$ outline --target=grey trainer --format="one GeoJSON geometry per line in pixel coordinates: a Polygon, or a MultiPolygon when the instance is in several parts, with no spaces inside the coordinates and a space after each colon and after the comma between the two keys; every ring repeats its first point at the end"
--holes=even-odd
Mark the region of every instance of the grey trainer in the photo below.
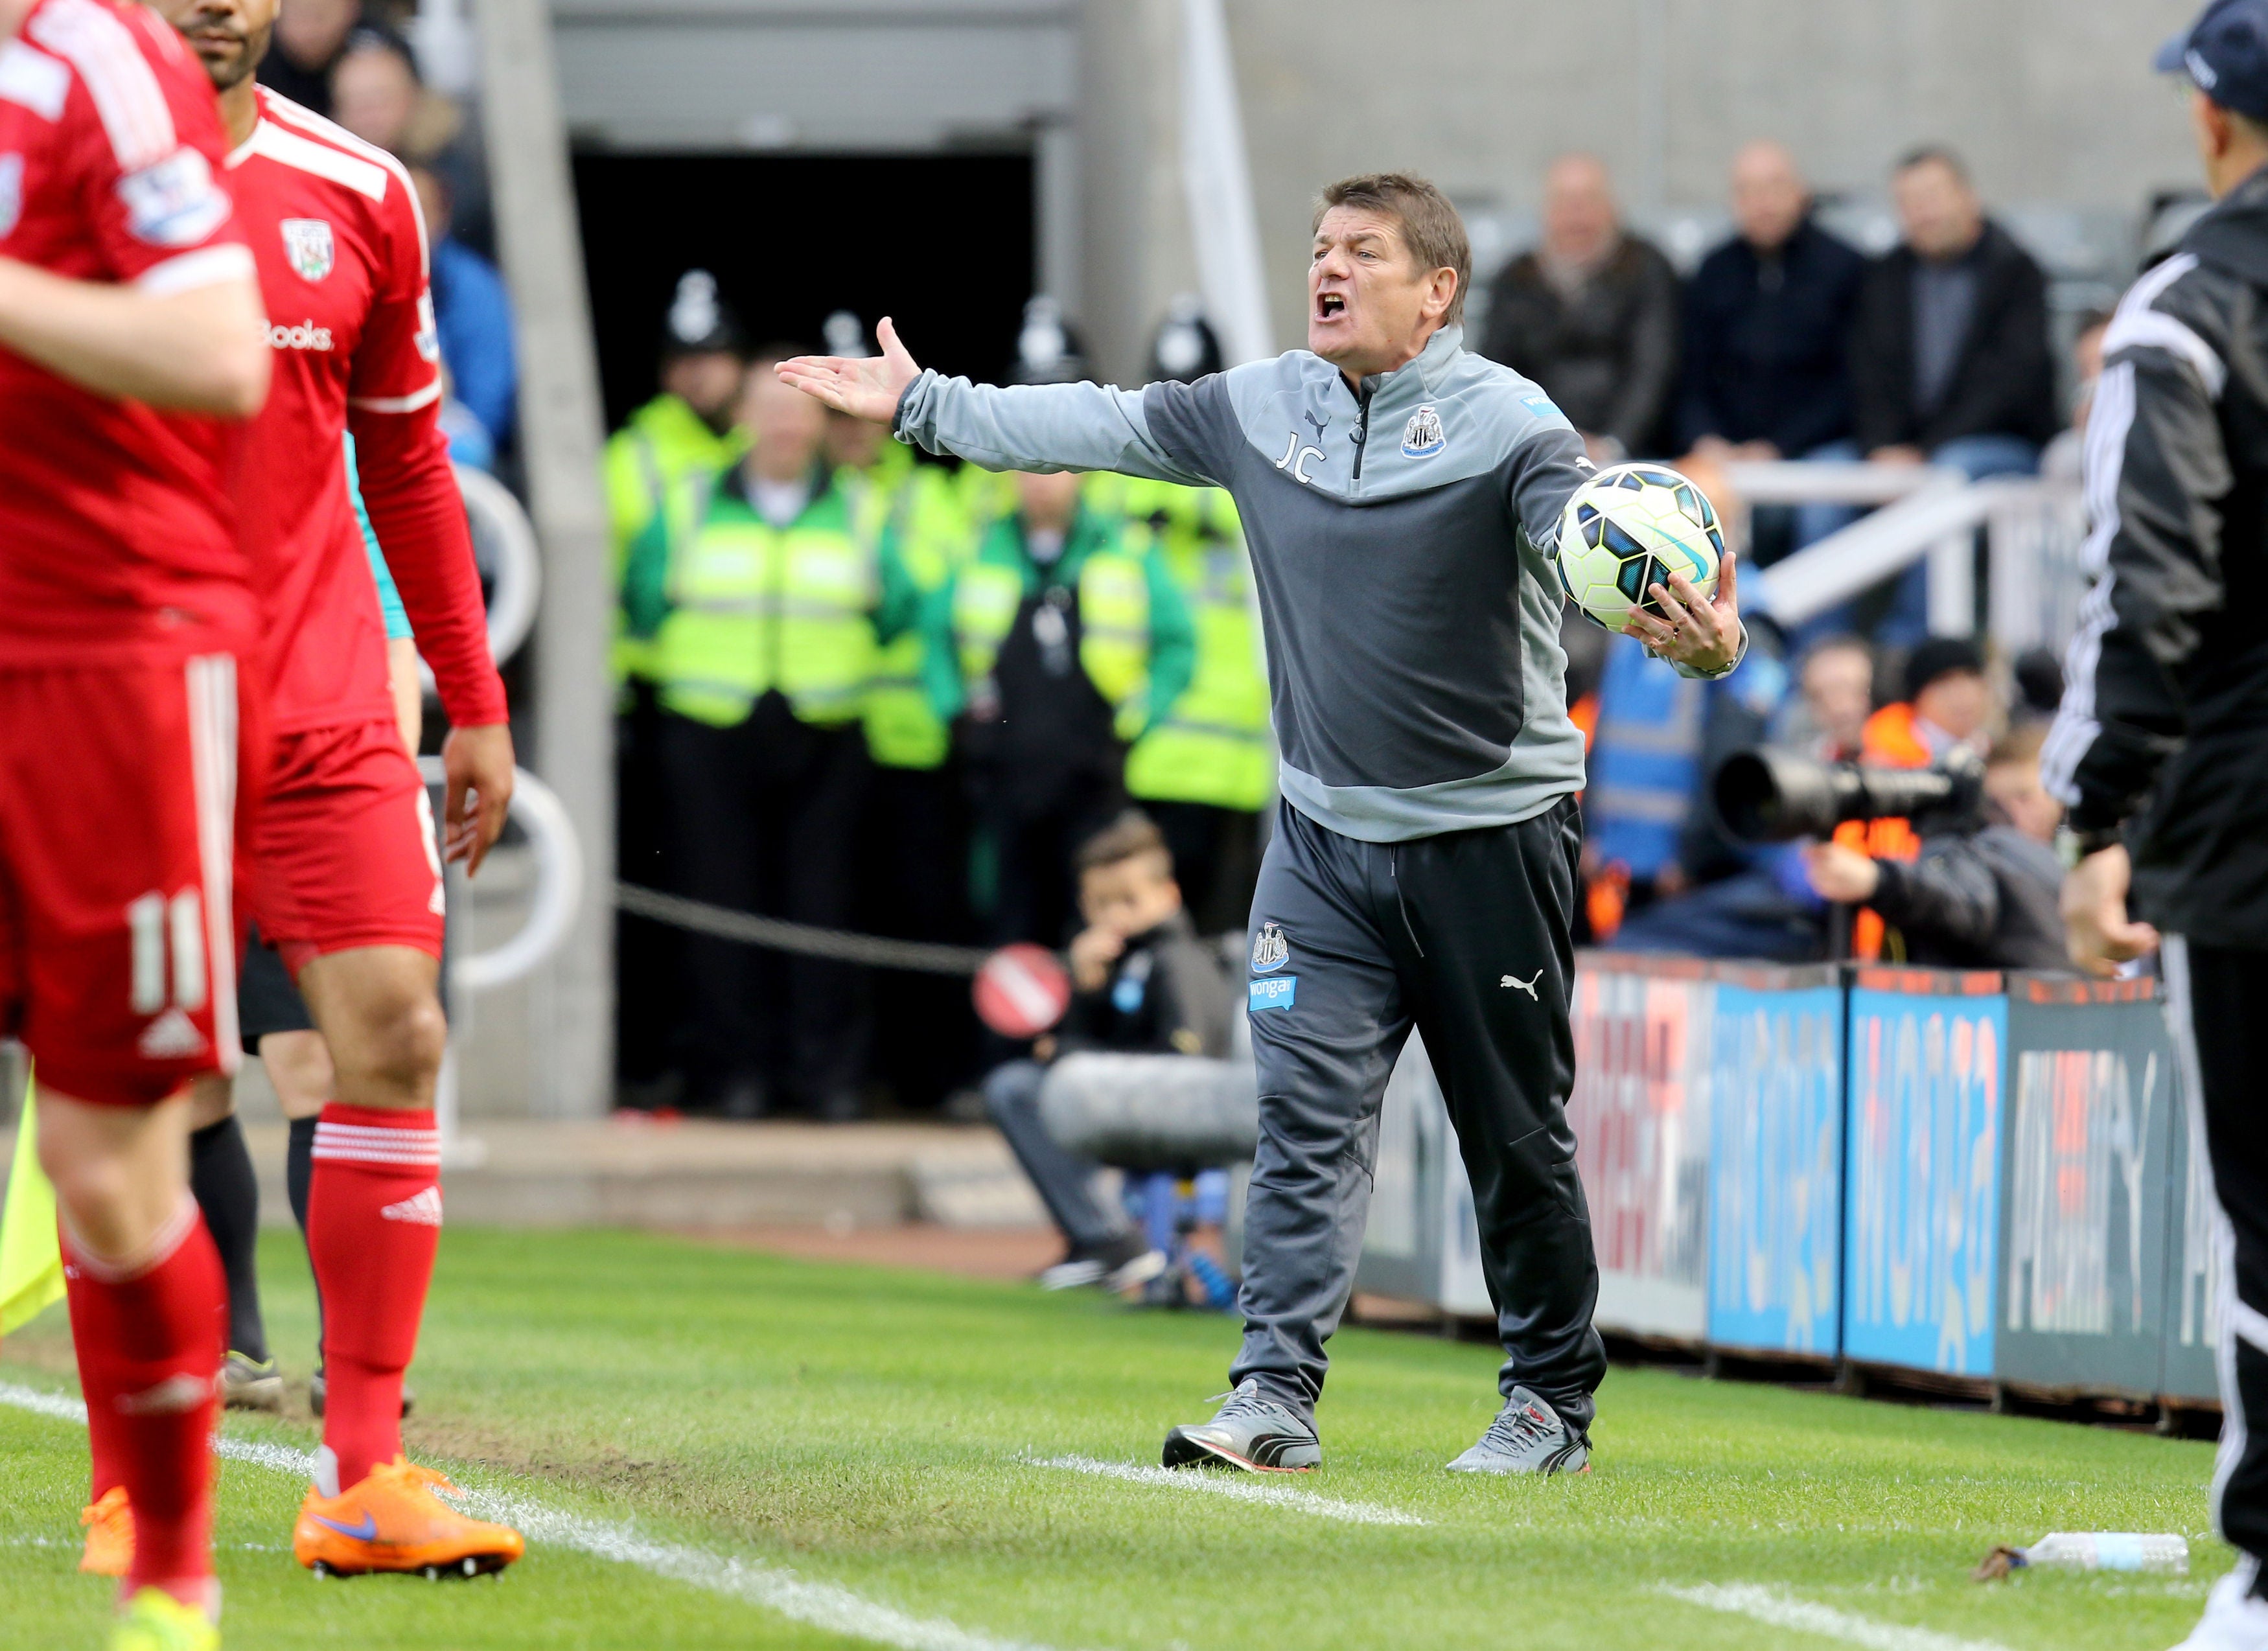
{"type": "Polygon", "coordinates": [[[1161,1457],[1164,1467],[1226,1466],[1257,1472],[1307,1471],[1319,1465],[1322,1455],[1314,1428],[1285,1405],[1263,1395],[1256,1377],[1248,1377],[1229,1395],[1211,1423],[1175,1427],[1167,1435],[1161,1457]]]}
{"type": "Polygon", "coordinates": [[[1507,1475],[1589,1471],[1587,1439],[1568,1427],[1551,1405],[1524,1387],[1515,1387],[1498,1414],[1475,1445],[1447,1465],[1451,1471],[1507,1475]]]}
{"type": "Polygon", "coordinates": [[[277,1411],[281,1411],[285,1386],[274,1360],[255,1360],[241,1352],[228,1351],[221,1373],[221,1393],[225,1408],[277,1411]]]}

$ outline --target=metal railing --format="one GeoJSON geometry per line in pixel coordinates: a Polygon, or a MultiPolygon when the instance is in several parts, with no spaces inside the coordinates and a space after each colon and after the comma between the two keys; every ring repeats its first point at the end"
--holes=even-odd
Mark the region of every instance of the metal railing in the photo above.
{"type": "Polygon", "coordinates": [[[1981,530],[1984,549],[1984,629],[2007,654],[2041,645],[2060,647],[2073,631],[2088,576],[2080,561],[2086,519],[2078,485],[2045,478],[2012,477],[1974,482],[1949,468],[1864,463],[1778,461],[1726,465],[1728,485],[1750,505],[1822,503],[1875,506],[1870,513],[1758,573],[1756,608],[1784,626],[1799,625],[1926,559],[1929,569],[1928,625],[1933,634],[1970,636],[1977,630],[1977,543],[1981,530]]]}

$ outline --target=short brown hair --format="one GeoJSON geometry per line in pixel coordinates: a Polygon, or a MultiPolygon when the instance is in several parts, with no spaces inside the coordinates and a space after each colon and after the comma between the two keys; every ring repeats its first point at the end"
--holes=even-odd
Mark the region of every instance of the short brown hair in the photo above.
{"type": "Polygon", "coordinates": [[[1471,246],[1460,214],[1441,189],[1427,180],[1410,173],[1387,172],[1346,177],[1326,187],[1317,199],[1310,231],[1319,228],[1325,213],[1341,205],[1392,218],[1396,224],[1407,248],[1421,270],[1453,268],[1458,281],[1442,324],[1460,325],[1471,276],[1471,246]]]}
{"type": "Polygon", "coordinates": [[[1146,855],[1154,855],[1159,859],[1164,876],[1172,876],[1172,856],[1161,830],[1145,814],[1130,808],[1109,825],[1081,844],[1074,856],[1074,868],[1079,874],[1108,867],[1146,855]]]}

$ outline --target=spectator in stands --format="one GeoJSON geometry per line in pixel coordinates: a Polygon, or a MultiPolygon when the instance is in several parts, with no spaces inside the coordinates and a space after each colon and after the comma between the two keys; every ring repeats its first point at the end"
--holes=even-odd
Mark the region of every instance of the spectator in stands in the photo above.
{"type": "Polygon", "coordinates": [[[1867,267],[1862,254],[1815,223],[1811,192],[1786,149],[1775,142],[1747,144],[1734,158],[1730,199],[1737,233],[1703,259],[1687,288],[1682,439],[1690,446],[1717,460],[1851,459],[1852,399],[1847,356],[1849,330],[1867,267]]]}
{"type": "Polygon", "coordinates": [[[1065,1239],[1065,1256],[1040,1276],[1044,1288],[1100,1284],[1122,1291],[1146,1283],[1164,1271],[1167,1257],[1134,1230],[1123,1213],[1095,1196],[1094,1183],[1101,1166],[1060,1145],[1044,1126],[1039,1103],[1048,1064],[1064,1055],[1086,1051],[1222,1058],[1228,1052],[1232,990],[1217,954],[1199,940],[1186,912],[1163,835],[1145,816],[1130,812],[1080,845],[1076,857],[1079,907],[1086,925],[1070,947],[1075,995],[1058,1031],[1036,1042],[1032,1056],[998,1066],[983,1081],[985,1102],[1065,1239]]]}
{"type": "Polygon", "coordinates": [[[1676,381],[1679,332],[1678,280],[1666,256],[1622,226],[1607,168],[1591,154],[1570,154],[1553,161],[1544,179],[1543,244],[1507,263],[1492,283],[1481,353],[1535,380],[1583,435],[1597,464],[1666,451],[1676,381]]]}
{"type": "Polygon", "coordinates": [[[1981,754],[1989,747],[1997,706],[1981,651],[1971,638],[1939,637],[1926,639],[1911,651],[1904,667],[1904,700],[1883,707],[1867,720],[1862,739],[1862,761],[1919,768],[1937,760],[1955,744],[1965,744],[1981,754]]]}
{"type": "MultiPolygon", "coordinates": [[[[856,912],[858,822],[869,772],[861,717],[877,647],[917,621],[922,600],[896,552],[823,461],[826,410],[770,372],[769,363],[799,352],[784,348],[751,371],[742,411],[755,446],[733,469],[688,475],[631,548],[624,594],[633,624],[652,640],[648,666],[659,698],[657,738],[676,891],[710,904],[846,930],[856,912]]],[[[830,1122],[860,1116],[869,1049],[861,978],[852,965],[695,936],[684,947],[694,1034],[688,1080],[694,1102],[740,1117],[793,1106],[830,1122]]]]}
{"type": "Polygon", "coordinates": [[[1016,474],[1017,508],[986,528],[974,558],[957,569],[932,614],[931,678],[940,713],[957,723],[980,835],[989,842],[995,878],[990,924],[995,940],[1061,944],[1073,918],[1072,851],[1123,809],[1125,748],[1153,725],[1191,681],[1196,649],[1188,609],[1155,544],[1130,545],[1114,522],[1086,507],[1077,473],[1016,474]]]}
{"type": "MultiPolygon", "coordinates": [[[[1884,767],[1921,768],[1936,762],[1958,744],[1980,753],[1989,748],[1997,706],[1981,651],[1971,638],[1939,637],[1924,639],[1909,654],[1904,668],[1904,699],[1881,708],[1865,723],[1859,761],[1884,767]]],[[[1911,861],[1921,846],[1910,822],[1898,816],[1845,822],[1834,835],[1837,844],[1876,859],[1911,861]]],[[[1888,937],[1883,918],[1870,908],[1856,913],[1850,946],[1853,955],[1870,960],[1879,957],[1888,937]]]]}
{"type": "Polygon", "coordinates": [[[259,61],[258,81],[318,114],[332,115],[331,74],[361,18],[360,0],[289,0],[276,15],[272,49],[259,61]]]}
{"type": "Polygon", "coordinates": [[[448,185],[431,167],[413,166],[410,173],[423,210],[431,253],[431,285],[441,351],[454,396],[480,424],[491,444],[500,448],[509,440],[516,413],[517,371],[513,313],[504,280],[493,263],[452,236],[452,199],[448,185]]]}
{"type": "Polygon", "coordinates": [[[1873,711],[1874,660],[1872,649],[1862,638],[1846,634],[1829,637],[1813,645],[1803,655],[1798,674],[1800,696],[1791,705],[1789,723],[1775,733],[1775,742],[1806,749],[1808,754],[1824,761],[1856,760],[1862,748],[1867,723],[1873,711]]]}
{"type": "Polygon", "coordinates": [[[448,188],[453,225],[461,239],[483,253],[492,246],[487,179],[466,109],[422,85],[412,54],[397,35],[365,26],[354,31],[331,71],[332,116],[350,133],[412,165],[423,166],[437,173],[448,188]]]}
{"type": "Polygon", "coordinates": [[[2069,426],[2056,436],[2043,452],[2040,467],[2042,476],[2076,487],[2081,480],[2084,434],[2103,361],[2103,342],[2112,317],[2108,311],[2088,311],[2080,318],[2072,345],[2072,362],[2074,388],[2073,406],[2069,426]]]}
{"type": "Polygon", "coordinates": [[[2070,970],[2058,903],[2064,868],[2051,844],[2063,811],[2040,784],[2039,758],[2045,726],[2036,722],[2012,733],[1992,747],[1986,760],[1985,800],[1981,820],[1929,835],[1911,859],[1872,856],[1840,843],[1806,844],[1805,859],[1812,887],[1823,900],[1871,907],[1900,938],[1905,961],[1939,967],[2070,970]]]}
{"type": "MultiPolygon", "coordinates": [[[[2035,471],[2042,447],[2058,428],[2043,271],[2007,232],[1987,217],[1962,164],[1946,149],[1929,147],[1912,151],[1896,167],[1891,187],[1904,239],[1871,269],[1860,293],[1852,345],[1855,438],[1863,453],[1875,463],[1947,465],[1975,478],[2035,471]]],[[[1900,580],[1891,615],[1877,635],[1885,644],[1910,644],[1926,633],[1926,565],[1917,563],[1900,580]]]]}

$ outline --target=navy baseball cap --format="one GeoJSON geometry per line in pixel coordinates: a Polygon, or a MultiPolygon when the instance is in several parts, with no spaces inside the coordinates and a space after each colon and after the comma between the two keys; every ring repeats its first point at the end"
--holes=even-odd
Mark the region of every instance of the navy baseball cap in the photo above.
{"type": "Polygon", "coordinates": [[[2160,72],[2183,74],[2215,104],[2252,118],[2268,120],[2268,0],[2213,0],[2189,29],[2164,43],[2153,61],[2160,72]]]}

